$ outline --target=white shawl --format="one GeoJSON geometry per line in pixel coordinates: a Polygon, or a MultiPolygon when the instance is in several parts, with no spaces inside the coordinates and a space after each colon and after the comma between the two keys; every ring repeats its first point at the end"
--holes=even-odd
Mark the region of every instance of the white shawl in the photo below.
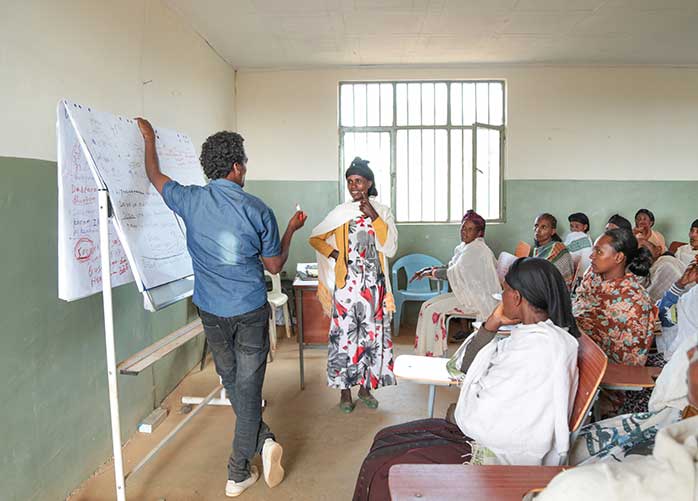
{"type": "Polygon", "coordinates": [[[651,412],[659,411],[666,407],[670,407],[681,410],[688,404],[687,395],[687,385],[686,378],[689,362],[686,352],[698,344],[698,287],[694,287],[680,298],[677,304],[677,325],[671,328],[678,331],[670,350],[673,355],[660,374],[649,401],[648,407],[651,412]]]}
{"type": "Polygon", "coordinates": [[[698,254],[698,250],[693,250],[690,244],[686,244],[678,248],[676,252],[676,257],[684,264],[684,268],[693,262],[698,254]]]}
{"type": "Polygon", "coordinates": [[[535,501],[631,501],[695,501],[698,497],[698,416],[674,424],[660,430],[657,434],[652,456],[629,456],[622,462],[599,463],[570,469],[556,476],[544,491],[537,497],[535,501]]]}
{"type": "MultiPolygon", "coordinates": [[[[564,462],[569,448],[569,419],[576,394],[578,375],[577,363],[578,341],[566,331],[549,321],[516,326],[507,338],[492,341],[479,351],[464,377],[455,413],[456,422],[463,433],[494,453],[498,463],[521,465],[558,465],[564,462]]],[[[462,346],[467,346],[472,336],[462,346]]]]}
{"type": "MultiPolygon", "coordinates": [[[[386,289],[390,294],[391,288],[387,258],[393,258],[397,251],[398,234],[397,228],[390,208],[378,202],[377,198],[371,196],[369,201],[380,217],[388,227],[386,242],[382,245],[376,238],[376,247],[383,255],[383,266],[386,276],[386,289]]],[[[311,232],[311,237],[325,234],[360,216],[362,213],[359,208],[360,202],[346,202],[335,207],[311,232]]],[[[320,284],[325,287],[328,293],[332,295],[335,285],[334,261],[316,251],[318,267],[318,279],[320,284]]],[[[326,242],[338,251],[338,246],[333,234],[326,242]]]]}
{"type": "Polygon", "coordinates": [[[682,276],[685,266],[675,257],[667,255],[662,255],[653,264],[650,269],[650,283],[646,288],[652,302],[655,303],[662,298],[665,292],[670,289],[672,285],[682,276]]]}
{"type": "Polygon", "coordinates": [[[453,256],[449,263],[447,273],[449,283],[459,303],[464,307],[466,312],[472,312],[476,314],[476,320],[483,321],[488,317],[497,304],[497,300],[493,299],[492,294],[501,292],[501,286],[498,279],[494,255],[485,242],[480,236],[468,244],[462,243],[455,248],[453,256]]]}

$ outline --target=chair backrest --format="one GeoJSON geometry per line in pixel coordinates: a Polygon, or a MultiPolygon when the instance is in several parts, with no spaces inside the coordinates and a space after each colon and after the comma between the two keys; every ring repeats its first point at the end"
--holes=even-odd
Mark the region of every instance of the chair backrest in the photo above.
{"type": "Polygon", "coordinates": [[[506,275],[508,271],[512,264],[516,261],[517,257],[507,252],[502,252],[499,256],[496,266],[496,271],[499,281],[503,284],[506,275]]]}
{"type": "Polygon", "coordinates": [[[673,254],[675,254],[678,248],[684,245],[686,245],[686,242],[674,241],[670,244],[669,249],[669,251],[673,254]]]}
{"type": "Polygon", "coordinates": [[[574,269],[575,269],[573,278],[571,283],[572,285],[571,290],[573,293],[577,286],[578,281],[581,280],[583,272],[586,270],[582,269],[584,262],[580,254],[572,254],[573,261],[574,265],[574,269]]]}
{"type": "Polygon", "coordinates": [[[581,427],[588,412],[596,397],[597,391],[606,369],[607,363],[607,357],[601,348],[586,334],[582,333],[578,340],[579,344],[578,355],[578,387],[569,423],[570,432],[574,433],[581,427]]]}
{"type": "Polygon", "coordinates": [[[409,279],[418,271],[423,268],[433,266],[443,266],[443,263],[434,257],[423,254],[409,254],[398,259],[392,266],[393,290],[407,290],[413,292],[431,292],[431,287],[429,281],[425,279],[421,280],[416,280],[409,284],[409,279]],[[405,268],[408,283],[406,289],[398,289],[398,274],[399,270],[405,268]]]}
{"type": "Polygon", "coordinates": [[[514,254],[517,258],[523,257],[527,257],[530,255],[531,251],[531,247],[528,243],[521,241],[517,244],[517,245],[515,249],[514,254]]]}
{"type": "Polygon", "coordinates": [[[278,274],[273,274],[266,270],[264,270],[265,277],[266,276],[267,276],[271,278],[272,286],[272,292],[281,292],[281,284],[280,275],[278,274]]]}

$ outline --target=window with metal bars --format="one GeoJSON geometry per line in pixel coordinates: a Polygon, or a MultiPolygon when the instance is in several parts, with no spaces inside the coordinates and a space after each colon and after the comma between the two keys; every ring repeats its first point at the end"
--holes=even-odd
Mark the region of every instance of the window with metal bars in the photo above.
{"type": "Polygon", "coordinates": [[[339,87],[340,190],[345,201],[351,198],[346,189],[343,173],[356,155],[368,160],[376,178],[376,185],[381,202],[392,207],[398,222],[459,222],[467,209],[474,209],[489,221],[503,220],[502,181],[505,132],[505,97],[503,81],[401,81],[397,82],[340,82],[339,87]]]}

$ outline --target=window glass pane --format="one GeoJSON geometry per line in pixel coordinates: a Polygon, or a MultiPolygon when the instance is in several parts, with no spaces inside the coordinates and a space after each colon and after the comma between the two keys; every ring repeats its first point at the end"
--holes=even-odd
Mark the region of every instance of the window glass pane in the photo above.
{"type": "Polygon", "coordinates": [[[462,194],[463,204],[463,213],[461,216],[465,214],[466,211],[473,208],[472,198],[473,196],[473,189],[472,185],[473,181],[473,134],[472,129],[463,130],[463,190],[462,194]]]}
{"type": "Polygon", "coordinates": [[[450,181],[450,221],[460,221],[463,213],[462,201],[463,181],[463,160],[462,155],[463,149],[462,145],[463,139],[463,135],[462,130],[451,130],[451,158],[450,181]]]}
{"type": "Polygon", "coordinates": [[[478,212],[487,219],[495,219],[499,217],[499,190],[500,134],[498,130],[491,130],[478,127],[477,132],[477,198],[476,203],[478,212]]]}
{"type": "Polygon", "coordinates": [[[447,119],[447,83],[437,83],[435,86],[435,125],[446,125],[447,119]]]}
{"type": "Polygon", "coordinates": [[[396,94],[397,116],[397,125],[407,125],[407,84],[396,84],[396,94]]]}
{"type": "Polygon", "coordinates": [[[422,131],[422,214],[421,221],[434,221],[435,203],[435,159],[434,157],[435,137],[433,129],[426,129],[422,131]]]}
{"type": "Polygon", "coordinates": [[[463,121],[464,125],[472,125],[475,121],[475,83],[464,83],[463,86],[462,101],[463,99],[463,121]]]}
{"type": "Polygon", "coordinates": [[[422,204],[421,195],[422,171],[421,130],[408,130],[409,172],[409,221],[415,222],[420,221],[422,204]]]}
{"type": "Polygon", "coordinates": [[[349,127],[353,125],[353,86],[350,84],[343,84],[340,88],[341,114],[341,125],[349,127]]]}
{"type": "Polygon", "coordinates": [[[393,126],[393,86],[390,84],[380,84],[380,122],[381,126],[393,126]]]}
{"type": "Polygon", "coordinates": [[[408,125],[421,125],[421,86],[417,83],[410,83],[408,86],[408,125]]]}
{"type": "Polygon", "coordinates": [[[422,125],[434,125],[434,83],[424,83],[421,90],[422,94],[422,125]]]}
{"type": "Polygon", "coordinates": [[[407,221],[409,217],[408,168],[408,155],[407,130],[398,130],[396,136],[396,216],[398,221],[407,221]]]}
{"type": "Polygon", "coordinates": [[[462,116],[462,85],[459,83],[451,83],[451,125],[463,125],[462,116]]]}
{"type": "Polygon", "coordinates": [[[355,121],[354,126],[360,127],[362,126],[366,126],[366,84],[354,84],[354,117],[355,121]]]}
{"type": "MultiPolygon", "coordinates": [[[[396,219],[400,222],[460,221],[465,210],[473,208],[489,219],[500,219],[501,131],[482,126],[470,129],[476,122],[498,127],[504,125],[504,82],[414,82],[392,83],[372,82],[340,84],[339,89],[341,164],[344,171],[356,155],[371,161],[380,202],[389,206],[394,199],[396,219]],[[345,127],[355,127],[359,132],[346,132],[345,127]],[[368,129],[382,126],[384,131],[368,129]],[[392,129],[407,126],[413,129],[392,129]],[[396,145],[390,144],[394,137],[396,145]]],[[[345,198],[351,199],[344,188],[345,198]]]]}
{"type": "Polygon", "coordinates": [[[367,126],[378,126],[380,121],[379,116],[380,111],[379,94],[379,84],[369,84],[367,87],[367,126]]]}
{"type": "Polygon", "coordinates": [[[493,82],[489,84],[489,124],[496,125],[503,125],[503,85],[499,82],[493,82]]]}
{"type": "Polygon", "coordinates": [[[435,181],[436,185],[435,216],[435,220],[444,222],[448,220],[448,179],[447,130],[440,129],[435,132],[435,181]]]}
{"type": "Polygon", "coordinates": [[[480,123],[489,123],[489,111],[488,107],[489,103],[489,90],[487,82],[478,82],[476,85],[476,120],[480,123]]]}

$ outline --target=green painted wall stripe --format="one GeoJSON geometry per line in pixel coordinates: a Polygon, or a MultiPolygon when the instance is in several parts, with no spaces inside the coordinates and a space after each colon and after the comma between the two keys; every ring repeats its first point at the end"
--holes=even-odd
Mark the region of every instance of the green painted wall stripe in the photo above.
{"type": "MultiPolygon", "coordinates": [[[[6,403],[0,417],[0,440],[4,453],[0,459],[1,499],[23,501],[30,500],[63,499],[112,455],[111,448],[101,294],[67,304],[57,298],[57,190],[55,162],[0,157],[0,227],[3,231],[0,259],[1,304],[0,399],[6,403]]],[[[119,377],[123,438],[130,436],[141,419],[173,389],[201,356],[202,339],[189,343],[139,376],[119,377]]],[[[181,303],[155,314],[144,311],[142,297],[133,283],[114,289],[117,358],[122,359],[187,323],[195,316],[191,306],[181,303]]]]}
{"type": "MultiPolygon", "coordinates": [[[[686,241],[690,223],[698,217],[698,181],[592,181],[570,180],[505,180],[506,223],[488,225],[486,236],[488,243],[496,254],[504,250],[513,250],[520,239],[532,243],[533,220],[540,212],[550,212],[558,218],[560,233],[565,234],[568,229],[567,216],[573,212],[585,212],[590,218],[592,235],[596,237],[601,233],[609,216],[617,212],[632,220],[636,210],[641,207],[651,208],[657,217],[656,228],[664,234],[668,243],[674,240],[686,241]]],[[[294,240],[286,271],[291,274],[297,261],[315,261],[314,254],[307,241],[310,231],[337,203],[337,184],[333,181],[247,181],[246,189],[266,201],[275,210],[282,232],[298,201],[309,216],[309,220],[294,240]]],[[[453,224],[404,224],[398,226],[400,236],[398,256],[418,252],[430,254],[447,263],[459,241],[458,226],[453,224]]]]}

